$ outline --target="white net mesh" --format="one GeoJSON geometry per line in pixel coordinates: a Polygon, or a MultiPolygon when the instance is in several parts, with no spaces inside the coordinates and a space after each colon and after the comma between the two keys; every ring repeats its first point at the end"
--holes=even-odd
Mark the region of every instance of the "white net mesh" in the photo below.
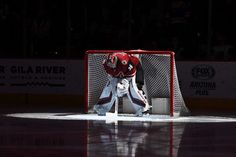
{"type": "MultiPolygon", "coordinates": [[[[132,51],[132,53],[139,53],[139,57],[141,61],[144,72],[145,84],[146,93],[150,104],[153,105],[151,99],[154,98],[167,98],[171,99],[171,90],[173,94],[173,104],[169,103],[173,108],[172,112],[178,113],[181,112],[185,113],[189,111],[188,110],[185,105],[179,86],[177,75],[176,67],[175,66],[174,59],[171,60],[171,54],[164,52],[162,53],[158,51],[132,51]],[[173,66],[173,72],[171,75],[171,66],[173,66]],[[171,82],[173,82],[173,90],[171,87],[171,82]]],[[[87,92],[88,112],[92,111],[94,103],[95,105],[107,81],[107,75],[102,65],[102,61],[104,60],[105,56],[109,51],[100,52],[94,52],[92,53],[87,52],[87,59],[88,57],[87,66],[87,92]]]]}

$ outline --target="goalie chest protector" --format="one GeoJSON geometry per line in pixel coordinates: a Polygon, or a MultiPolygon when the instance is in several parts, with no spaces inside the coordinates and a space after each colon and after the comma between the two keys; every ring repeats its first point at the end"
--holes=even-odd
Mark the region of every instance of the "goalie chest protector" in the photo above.
{"type": "Polygon", "coordinates": [[[110,75],[114,77],[121,78],[127,77],[131,77],[135,75],[136,74],[137,66],[139,63],[139,59],[135,56],[125,53],[115,53],[111,55],[116,55],[118,59],[117,64],[115,68],[110,68],[112,67],[108,66],[106,60],[103,64],[105,71],[110,75]]]}

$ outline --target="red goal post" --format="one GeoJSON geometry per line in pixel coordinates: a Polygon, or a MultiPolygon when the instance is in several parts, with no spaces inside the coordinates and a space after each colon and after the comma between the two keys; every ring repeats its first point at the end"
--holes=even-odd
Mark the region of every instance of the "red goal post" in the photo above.
{"type": "MultiPolygon", "coordinates": [[[[188,110],[185,104],[180,90],[177,76],[177,72],[175,64],[174,52],[170,51],[143,50],[142,50],[86,50],[85,61],[85,112],[92,112],[93,106],[96,103],[107,80],[105,71],[102,66],[102,61],[107,54],[117,52],[124,52],[132,54],[138,54],[142,64],[144,71],[145,84],[145,88],[149,103],[153,106],[153,114],[155,111],[163,110],[167,102],[168,107],[164,112],[169,112],[164,114],[168,114],[173,117],[175,113],[180,113],[181,111],[188,112],[188,110]],[[164,103],[164,104],[159,105],[159,102],[164,103]]],[[[157,114],[162,114],[161,112],[157,114]]]]}

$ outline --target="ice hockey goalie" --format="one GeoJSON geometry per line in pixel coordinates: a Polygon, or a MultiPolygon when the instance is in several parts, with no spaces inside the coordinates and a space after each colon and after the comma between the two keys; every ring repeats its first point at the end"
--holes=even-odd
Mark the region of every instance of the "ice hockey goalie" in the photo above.
{"type": "Polygon", "coordinates": [[[103,90],[97,103],[94,108],[98,115],[103,116],[110,111],[113,105],[118,99],[116,98],[127,95],[133,106],[136,113],[134,114],[137,116],[142,116],[144,111],[145,113],[149,109],[149,105],[142,89],[142,86],[144,82],[143,75],[143,71],[139,59],[136,55],[128,54],[123,52],[108,54],[102,64],[105,70],[108,75],[108,81],[105,86],[103,90]]]}

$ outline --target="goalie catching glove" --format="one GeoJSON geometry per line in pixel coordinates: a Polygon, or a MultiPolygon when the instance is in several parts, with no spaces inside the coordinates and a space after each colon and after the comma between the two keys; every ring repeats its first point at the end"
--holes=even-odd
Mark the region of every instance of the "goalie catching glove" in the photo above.
{"type": "Polygon", "coordinates": [[[120,81],[117,85],[117,96],[120,97],[121,97],[128,93],[129,83],[130,82],[126,79],[122,79],[121,82],[120,81]]]}

